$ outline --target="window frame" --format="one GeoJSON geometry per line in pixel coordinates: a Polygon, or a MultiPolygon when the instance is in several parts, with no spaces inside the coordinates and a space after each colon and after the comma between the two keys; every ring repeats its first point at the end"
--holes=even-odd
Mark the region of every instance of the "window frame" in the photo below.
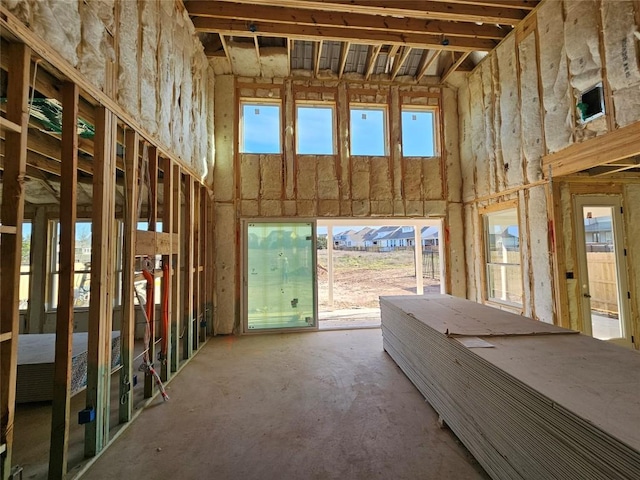
{"type": "Polygon", "coordinates": [[[28,270],[23,272],[22,253],[21,256],[19,280],[18,287],[20,291],[23,287],[22,283],[24,277],[26,278],[27,302],[26,308],[20,308],[20,298],[19,301],[19,312],[24,314],[30,309],[31,293],[31,287],[33,268],[33,252],[32,248],[33,230],[33,221],[30,219],[24,219],[22,225],[22,231],[20,235],[21,246],[24,239],[24,232],[26,224],[30,225],[31,231],[29,235],[28,270]]]}
{"type": "Polygon", "coordinates": [[[295,126],[294,130],[295,142],[295,154],[299,156],[333,156],[337,155],[337,110],[335,102],[330,102],[308,101],[301,100],[295,102],[295,126]],[[332,153],[299,153],[299,141],[300,137],[299,132],[299,122],[298,109],[299,107],[306,108],[312,108],[331,109],[331,147],[332,153]]]}
{"type": "Polygon", "coordinates": [[[482,227],[482,284],[483,282],[482,297],[485,304],[492,304],[507,309],[522,312],[524,308],[524,278],[523,274],[522,239],[522,224],[518,200],[512,200],[487,206],[479,209],[480,223],[482,227]],[[489,262],[490,242],[488,224],[489,216],[500,213],[504,213],[509,210],[514,210],[517,219],[518,233],[518,253],[519,263],[489,262]],[[520,303],[501,299],[490,295],[489,271],[490,265],[509,266],[518,266],[519,270],[521,299],[520,303]]]}
{"type": "Polygon", "coordinates": [[[386,157],[390,156],[389,119],[389,109],[387,105],[366,103],[350,102],[348,106],[349,112],[349,153],[351,157],[386,157]],[[353,153],[353,140],[352,117],[352,110],[366,110],[383,111],[383,153],[376,155],[365,155],[353,153]]]}
{"type": "Polygon", "coordinates": [[[441,156],[440,149],[440,135],[439,112],[439,108],[434,106],[411,105],[403,104],[400,108],[400,133],[401,153],[403,158],[438,158],[441,156]],[[432,113],[433,117],[432,126],[433,152],[433,156],[419,155],[405,155],[404,146],[404,123],[402,119],[404,112],[428,113],[426,112],[432,113]]]}
{"type": "Polygon", "coordinates": [[[283,103],[281,99],[245,98],[241,98],[237,105],[239,110],[238,115],[239,122],[238,129],[238,153],[249,155],[281,155],[284,153],[283,128],[283,103]],[[264,106],[278,107],[278,152],[248,152],[244,150],[244,106],[253,106],[257,107],[264,106]]]}

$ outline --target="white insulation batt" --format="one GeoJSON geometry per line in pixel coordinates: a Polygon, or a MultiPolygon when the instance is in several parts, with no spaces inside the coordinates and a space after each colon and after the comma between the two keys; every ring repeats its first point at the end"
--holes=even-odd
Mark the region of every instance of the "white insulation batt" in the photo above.
{"type": "Polygon", "coordinates": [[[485,124],[483,111],[482,94],[482,81],[480,69],[469,77],[470,106],[471,124],[472,157],[475,164],[476,176],[475,180],[476,188],[476,194],[479,196],[486,196],[489,192],[489,161],[487,151],[485,144],[485,124]]]}
{"type": "Polygon", "coordinates": [[[544,152],[544,146],[540,105],[540,97],[538,83],[538,73],[536,57],[536,34],[531,34],[519,43],[520,85],[521,107],[522,149],[526,166],[527,181],[534,182],[540,179],[542,175],[541,164],[541,159],[544,152]]]}
{"type": "Polygon", "coordinates": [[[640,117],[640,71],[639,60],[640,39],[637,35],[639,28],[635,22],[633,1],[616,0],[602,2],[602,16],[604,36],[604,45],[607,69],[607,77],[613,91],[616,121],[619,126],[624,126],[636,122],[640,117]]]}
{"type": "Polygon", "coordinates": [[[139,64],[137,56],[139,41],[139,19],[138,6],[137,2],[126,1],[120,3],[119,30],[119,53],[118,90],[117,99],[127,112],[137,118],[140,114],[139,64]]]}
{"type": "Polygon", "coordinates": [[[528,210],[525,217],[529,223],[529,251],[531,258],[532,269],[533,301],[534,310],[533,317],[547,323],[553,323],[553,290],[551,264],[551,254],[549,242],[547,211],[547,200],[545,186],[539,186],[529,189],[528,210]]]}
{"type": "MultiPolygon", "coordinates": [[[[582,92],[594,87],[602,81],[602,64],[600,53],[599,27],[598,25],[600,12],[597,7],[598,3],[594,0],[582,0],[578,1],[565,1],[566,16],[565,25],[565,45],[567,56],[569,61],[570,81],[573,88],[574,101],[577,106],[582,92]]],[[[585,123],[578,122],[576,126],[576,139],[580,140],[594,137],[607,132],[607,122],[605,116],[585,123]]],[[[581,116],[576,113],[577,119],[581,116]]]]}
{"type": "Polygon", "coordinates": [[[463,85],[458,91],[458,99],[460,115],[460,126],[459,130],[460,138],[460,157],[462,180],[462,185],[463,199],[466,200],[473,198],[475,193],[475,168],[473,160],[471,133],[471,120],[469,104],[469,90],[467,85],[463,85]]]}
{"type": "Polygon", "coordinates": [[[213,73],[187,13],[178,9],[175,2],[151,0],[2,0],[4,5],[65,59],[82,73],[88,82],[114,96],[120,105],[139,122],[146,131],[159,137],[160,141],[204,179],[212,169],[214,148],[211,137],[213,125],[213,73]],[[118,64],[118,71],[107,67],[118,64]]]}
{"type": "Polygon", "coordinates": [[[521,148],[520,113],[516,58],[515,36],[511,35],[496,50],[496,55],[498,62],[498,68],[500,84],[500,96],[499,100],[501,121],[500,133],[505,181],[507,187],[513,187],[523,183],[521,148]]]}
{"type": "Polygon", "coordinates": [[[497,189],[496,182],[496,139],[494,127],[495,123],[495,113],[494,90],[493,86],[495,79],[492,74],[491,61],[484,63],[481,68],[483,104],[485,123],[485,144],[488,158],[489,170],[489,190],[494,193],[497,189]]]}
{"type": "Polygon", "coordinates": [[[443,107],[444,131],[446,158],[446,176],[448,200],[452,202],[460,202],[462,199],[462,181],[460,169],[460,156],[458,139],[459,137],[459,120],[458,116],[456,92],[448,87],[443,90],[443,107]]]}
{"type": "Polygon", "coordinates": [[[551,1],[543,4],[537,13],[540,48],[540,72],[543,88],[543,101],[545,113],[545,136],[548,149],[550,153],[556,152],[572,144],[572,137],[573,97],[570,92],[567,61],[564,40],[563,3],[559,1],[551,1]]]}

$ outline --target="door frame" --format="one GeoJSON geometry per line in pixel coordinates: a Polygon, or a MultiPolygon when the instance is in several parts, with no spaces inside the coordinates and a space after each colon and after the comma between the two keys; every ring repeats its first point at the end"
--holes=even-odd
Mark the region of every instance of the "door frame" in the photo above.
{"type": "Polygon", "coordinates": [[[624,230],[624,218],[622,212],[623,203],[621,194],[574,194],[573,198],[575,231],[576,235],[576,257],[578,270],[580,317],[582,321],[582,332],[592,337],[591,303],[589,295],[589,284],[586,245],[586,238],[583,213],[583,207],[587,206],[602,207],[613,207],[612,224],[612,232],[614,236],[614,250],[616,262],[616,272],[618,287],[618,298],[619,314],[622,318],[622,336],[618,338],[613,338],[607,341],[627,347],[632,348],[631,312],[629,295],[628,268],[625,256],[626,252],[624,230]]]}
{"type": "Polygon", "coordinates": [[[240,316],[241,335],[256,335],[270,333],[309,332],[314,332],[319,331],[317,281],[317,224],[315,219],[301,218],[286,218],[278,217],[268,218],[263,217],[259,218],[245,218],[241,219],[241,230],[240,234],[241,248],[242,253],[240,261],[240,266],[241,270],[240,275],[241,280],[240,287],[241,291],[240,316]],[[252,223],[272,224],[275,223],[307,223],[311,224],[312,232],[312,271],[313,305],[314,327],[308,327],[274,328],[257,330],[248,328],[248,234],[248,225],[252,223]]]}

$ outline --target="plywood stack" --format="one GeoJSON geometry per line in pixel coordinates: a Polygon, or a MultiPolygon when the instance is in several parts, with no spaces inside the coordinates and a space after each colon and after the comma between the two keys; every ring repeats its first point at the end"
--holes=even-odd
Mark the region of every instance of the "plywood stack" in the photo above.
{"type": "Polygon", "coordinates": [[[454,432],[494,479],[638,479],[640,471],[640,354],[563,329],[468,301],[443,295],[430,296],[381,297],[382,325],[385,349],[454,432]]]}

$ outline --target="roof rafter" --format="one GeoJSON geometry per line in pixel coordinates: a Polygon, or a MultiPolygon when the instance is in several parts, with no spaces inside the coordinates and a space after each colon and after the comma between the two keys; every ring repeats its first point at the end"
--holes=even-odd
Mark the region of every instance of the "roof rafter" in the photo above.
{"type": "Polygon", "coordinates": [[[440,54],[442,50],[435,50],[431,51],[425,50],[423,53],[417,73],[415,79],[418,83],[426,73],[430,66],[436,61],[440,54]]]}
{"type": "Polygon", "coordinates": [[[449,37],[444,39],[442,35],[428,34],[371,31],[330,27],[299,26],[266,22],[255,22],[252,26],[252,32],[248,30],[246,22],[237,20],[197,17],[192,20],[196,30],[202,32],[215,32],[224,35],[249,36],[257,35],[268,36],[286,36],[297,39],[314,41],[318,39],[342,41],[356,41],[361,44],[374,45],[378,44],[401,45],[406,45],[419,48],[429,48],[453,51],[490,51],[497,45],[493,40],[458,37],[449,37]]]}
{"type": "Polygon", "coordinates": [[[446,72],[442,75],[441,79],[441,83],[444,83],[453,72],[455,72],[458,67],[462,64],[469,54],[470,53],[466,52],[461,54],[460,54],[458,58],[457,58],[446,72]]]}
{"type": "Polygon", "coordinates": [[[323,40],[319,40],[319,41],[314,43],[313,49],[314,61],[313,59],[314,67],[314,76],[316,76],[317,77],[320,67],[321,58],[323,45],[323,40]]]}
{"type": "Polygon", "coordinates": [[[365,79],[368,80],[372,74],[377,62],[378,57],[382,47],[382,45],[371,45],[368,52],[367,57],[367,61],[366,65],[367,65],[365,73],[365,79]]]}
{"type": "Polygon", "coordinates": [[[339,72],[338,74],[339,78],[342,78],[346,64],[350,47],[351,46],[350,42],[347,41],[342,43],[341,49],[340,60],[339,72]]]}
{"type": "Polygon", "coordinates": [[[410,47],[403,47],[403,50],[399,60],[396,60],[394,64],[393,69],[391,73],[391,80],[394,80],[397,75],[411,52],[412,48],[410,47]]]}

